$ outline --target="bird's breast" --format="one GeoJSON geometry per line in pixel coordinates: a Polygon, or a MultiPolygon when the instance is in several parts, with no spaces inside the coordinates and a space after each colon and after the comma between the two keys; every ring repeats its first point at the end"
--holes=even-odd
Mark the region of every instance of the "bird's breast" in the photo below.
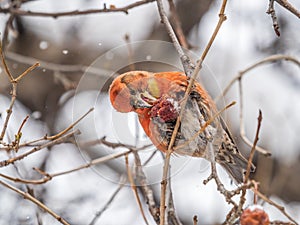
{"type": "MultiPolygon", "coordinates": [[[[175,153],[183,155],[187,155],[197,157],[206,157],[206,153],[207,145],[209,141],[209,137],[207,136],[207,132],[208,129],[212,130],[214,128],[211,126],[209,124],[205,130],[201,131],[201,127],[205,124],[205,118],[200,112],[198,108],[193,104],[193,100],[189,99],[184,110],[180,119],[181,123],[178,131],[176,137],[173,149],[175,153]]],[[[150,117],[149,126],[149,136],[152,142],[156,145],[158,149],[164,152],[167,151],[174,129],[177,119],[180,114],[181,107],[179,102],[174,99],[167,98],[162,100],[154,106],[152,108],[149,112],[150,117]]],[[[208,131],[212,135],[213,131],[208,131]]]]}

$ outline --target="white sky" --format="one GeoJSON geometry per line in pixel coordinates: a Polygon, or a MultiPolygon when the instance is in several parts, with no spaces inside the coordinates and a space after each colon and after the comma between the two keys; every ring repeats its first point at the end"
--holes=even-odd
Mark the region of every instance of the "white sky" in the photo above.
{"type": "MultiPolygon", "coordinates": [[[[300,94],[299,87],[292,87],[285,77],[290,76],[266,65],[250,73],[244,80],[246,131],[252,139],[255,133],[258,109],[262,109],[264,118],[261,133],[260,143],[270,145],[275,157],[283,157],[288,160],[292,160],[299,151],[300,142],[298,136],[300,132],[300,94]]],[[[226,12],[228,19],[224,24],[206,60],[207,67],[211,70],[218,85],[222,88],[241,70],[267,55],[258,54],[253,44],[263,46],[274,40],[271,18],[266,13],[268,1],[244,1],[234,0],[229,2],[226,12]]],[[[90,45],[96,48],[109,47],[116,47],[124,43],[124,35],[129,34],[132,41],[142,40],[147,37],[151,27],[159,21],[155,3],[151,3],[136,9],[130,10],[128,15],[117,13],[54,19],[50,18],[30,17],[26,18],[26,22],[41,35],[43,40],[50,44],[54,42],[59,43],[68,40],[69,25],[80,26],[79,37],[82,45],[90,45]]],[[[74,212],[71,217],[80,224],[89,220],[98,209],[108,200],[109,196],[117,187],[110,179],[116,179],[116,175],[110,175],[109,179],[104,179],[110,171],[102,167],[104,178],[99,176],[91,169],[61,178],[57,178],[45,185],[48,189],[46,202],[53,208],[59,210],[66,208],[66,214],[74,212]],[[83,204],[79,209],[78,202],[71,202],[79,195],[85,196],[83,204]]],[[[200,159],[192,159],[183,167],[179,166],[187,159],[172,158],[176,174],[173,183],[176,206],[186,219],[192,218],[195,213],[207,223],[222,220],[226,207],[222,198],[217,192],[213,182],[205,187],[202,183],[203,179],[207,177],[209,171],[200,159]],[[187,206],[188,201],[189,211],[184,210],[187,206]],[[221,218],[214,218],[218,213],[221,218]]],[[[70,124],[70,108],[72,108],[72,116],[76,118],[84,113],[89,106],[97,106],[96,111],[79,126],[83,133],[82,138],[92,139],[106,135],[111,140],[119,140],[116,136],[118,123],[112,123],[112,116],[115,112],[109,106],[107,97],[92,91],[78,96],[78,106],[72,107],[73,102],[69,102],[62,110],[57,121],[61,128],[70,124]],[[101,108],[97,101],[106,101],[105,107],[101,108]]],[[[139,214],[134,197],[130,188],[124,188],[122,193],[107,212],[99,219],[99,224],[115,224],[121,220],[125,224],[142,224],[142,217],[127,216],[139,214]],[[114,212],[118,212],[118,216],[111,216],[114,212]]],[[[65,11],[80,8],[81,10],[98,7],[102,7],[104,2],[118,6],[125,4],[124,0],[114,1],[95,1],[54,0],[50,1],[35,1],[25,5],[24,9],[43,11],[65,11]]],[[[74,149],[69,145],[58,145],[52,151],[47,169],[57,171],[84,163],[82,156],[74,153],[74,149]]],[[[188,39],[199,47],[197,54],[201,52],[217,22],[218,5],[215,5],[202,21],[199,28],[188,39]]],[[[280,7],[276,6],[278,17],[284,16],[292,22],[284,53],[300,57],[300,39],[294,38],[300,34],[300,24],[297,18],[280,7]]],[[[48,130],[42,122],[32,120],[24,129],[24,140],[33,134],[43,136],[48,130]]],[[[0,197],[0,210],[8,202],[12,202],[5,211],[13,211],[18,199],[11,191],[6,191],[5,198],[0,197]]],[[[14,112],[15,118],[9,129],[16,130],[21,121],[29,112],[25,107],[18,104],[19,109],[14,112]]],[[[159,163],[148,169],[149,180],[153,183],[159,182],[158,176],[159,172],[159,163]]],[[[236,128],[238,118],[238,106],[235,106],[226,113],[236,128]]],[[[27,204],[25,212],[19,209],[20,217],[28,218],[34,218],[32,204],[27,204]]],[[[236,84],[225,100],[238,100],[236,84]]],[[[277,210],[270,208],[271,219],[281,219],[286,220],[277,210]]],[[[0,109],[3,113],[9,101],[0,94],[0,109]]],[[[36,155],[25,167],[30,168],[38,162],[36,155]]],[[[3,30],[3,25],[7,16],[0,15],[0,30],[3,30]]],[[[52,224],[59,224],[47,215],[45,220],[52,224]]],[[[300,5],[299,0],[289,1],[299,9],[300,5]]],[[[299,206],[287,205],[287,209],[295,207],[295,212],[300,210],[299,206]]],[[[299,75],[299,68],[294,68],[295,74],[299,75]]],[[[223,179],[228,183],[227,175],[223,175],[223,179]]],[[[206,87],[209,91],[213,92],[213,87],[206,87]]],[[[97,155],[98,147],[92,153],[97,155]]],[[[300,215],[294,215],[299,222],[300,215]]],[[[3,116],[0,120],[0,128],[3,121],[3,116]]],[[[135,140],[130,138],[129,143],[135,140]]],[[[144,157],[151,153],[147,152],[144,157]]]]}

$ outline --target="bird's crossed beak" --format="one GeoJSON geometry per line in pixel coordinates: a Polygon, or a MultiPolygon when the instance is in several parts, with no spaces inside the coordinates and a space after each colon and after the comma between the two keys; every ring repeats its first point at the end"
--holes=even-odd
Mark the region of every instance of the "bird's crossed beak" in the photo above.
{"type": "Polygon", "coordinates": [[[137,93],[131,100],[134,107],[135,108],[150,108],[154,105],[153,104],[157,99],[151,95],[148,91],[144,91],[146,92],[137,93]]]}

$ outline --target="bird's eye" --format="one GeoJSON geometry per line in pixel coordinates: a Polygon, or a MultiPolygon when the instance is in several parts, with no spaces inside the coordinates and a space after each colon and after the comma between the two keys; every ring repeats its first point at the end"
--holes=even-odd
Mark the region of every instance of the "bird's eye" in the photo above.
{"type": "Polygon", "coordinates": [[[132,95],[136,95],[137,91],[133,89],[129,89],[130,94],[132,95]]]}
{"type": "Polygon", "coordinates": [[[135,107],[136,103],[134,99],[130,99],[130,104],[135,110],[136,106],[135,107]]]}

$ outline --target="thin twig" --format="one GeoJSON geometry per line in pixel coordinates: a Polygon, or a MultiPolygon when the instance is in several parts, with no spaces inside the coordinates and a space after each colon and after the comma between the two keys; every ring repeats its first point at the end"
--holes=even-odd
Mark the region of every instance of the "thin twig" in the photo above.
{"type": "Polygon", "coordinates": [[[64,135],[69,131],[75,127],[78,123],[90,113],[94,110],[94,108],[90,108],[87,112],[78,119],[73,123],[65,129],[60,132],[59,133],[52,136],[46,136],[45,139],[50,140],[54,140],[64,135]]]}
{"type": "MultiPolygon", "coordinates": [[[[3,49],[6,50],[6,48],[9,43],[9,32],[12,31],[15,33],[17,33],[13,26],[13,23],[16,17],[16,15],[12,14],[10,14],[8,19],[7,19],[3,35],[3,49]]],[[[9,8],[12,9],[19,9],[21,7],[22,1],[11,1],[9,5],[9,8]]],[[[0,9],[1,11],[1,7],[0,9]]]]}
{"type": "Polygon", "coordinates": [[[16,135],[15,136],[15,140],[13,142],[13,147],[16,152],[17,152],[19,148],[19,144],[22,136],[22,129],[25,124],[27,121],[29,117],[29,116],[28,114],[22,122],[18,130],[16,135]]]}
{"type": "MultiPolygon", "coordinates": [[[[39,146],[38,142],[40,142],[45,141],[47,136],[43,136],[43,137],[37,139],[22,143],[19,144],[19,148],[26,147],[28,147],[39,146]]],[[[10,144],[5,143],[1,143],[5,146],[3,147],[1,147],[0,150],[4,150],[9,151],[11,150],[11,148],[10,144]]]]}
{"type": "Polygon", "coordinates": [[[25,124],[28,120],[29,119],[29,115],[27,115],[22,122],[17,132],[18,137],[21,132],[25,124]]]}
{"type": "MultiPolygon", "coordinates": [[[[185,93],[181,106],[182,109],[184,109],[186,105],[189,94],[192,89],[195,80],[202,66],[202,62],[203,62],[222,24],[226,19],[226,17],[224,13],[227,2],[227,0],[223,0],[221,8],[219,14],[219,20],[217,25],[203,53],[202,54],[200,59],[197,64],[195,69],[187,73],[187,68],[185,68],[184,60],[182,60],[183,65],[185,69],[186,75],[191,75],[191,79],[185,93]]],[[[165,215],[166,201],[165,196],[167,184],[167,178],[170,160],[170,157],[173,151],[173,148],[180,124],[180,119],[183,116],[184,110],[181,110],[176,122],[168,147],[166,154],[163,170],[163,174],[161,184],[161,191],[160,214],[160,225],[164,225],[165,215]]],[[[160,15],[173,42],[176,49],[181,57],[184,55],[181,47],[170,24],[165,12],[163,8],[162,2],[161,0],[157,0],[158,10],[159,8],[160,15]]]]}
{"type": "Polygon", "coordinates": [[[10,105],[8,109],[6,110],[7,114],[4,122],[0,137],[0,142],[2,141],[6,132],[6,131],[10,117],[12,113],[12,109],[14,105],[16,99],[17,93],[17,83],[12,81],[14,80],[14,79],[6,63],[2,47],[2,43],[0,40],[0,48],[1,60],[5,70],[6,74],[8,77],[12,85],[12,91],[11,96],[12,94],[10,105]]]}
{"type": "MultiPolygon", "coordinates": [[[[224,225],[235,224],[236,221],[239,217],[242,212],[242,207],[246,200],[244,194],[245,196],[244,192],[240,197],[239,195],[239,205],[235,204],[231,210],[229,212],[226,217],[226,219],[223,223],[224,225]]],[[[231,198],[233,198],[235,196],[240,194],[242,192],[240,191],[245,191],[252,188],[254,186],[258,184],[254,181],[252,180],[247,183],[243,183],[234,190],[230,191],[228,191],[230,199],[231,198]]]]}
{"type": "MultiPolygon", "coordinates": [[[[126,144],[120,143],[111,142],[106,140],[106,137],[102,137],[102,138],[90,141],[82,142],[78,143],[78,146],[81,147],[87,147],[102,144],[106,146],[114,149],[117,148],[123,147],[129,149],[135,149],[135,146],[126,144]]],[[[152,144],[149,144],[142,147],[143,149],[154,146],[152,144]]]]}
{"type": "Polygon", "coordinates": [[[298,223],[286,212],[284,207],[278,204],[271,200],[266,196],[260,192],[256,189],[252,187],[252,189],[255,194],[266,202],[270,204],[271,205],[272,205],[276,208],[291,221],[296,225],[300,224],[298,223]]]}
{"type": "Polygon", "coordinates": [[[216,183],[217,187],[217,190],[225,197],[226,201],[227,202],[231,204],[235,207],[237,207],[237,205],[232,199],[233,196],[238,192],[234,191],[228,191],[224,186],[224,185],[219,178],[216,167],[215,155],[213,143],[209,143],[208,146],[209,147],[208,152],[211,163],[211,173],[209,177],[205,180],[202,182],[206,185],[210,180],[214,179],[216,183]]]}
{"type": "Polygon", "coordinates": [[[30,72],[34,70],[36,68],[40,66],[40,64],[41,63],[37,62],[28,68],[21,74],[16,78],[15,77],[14,82],[18,82],[25,76],[30,72]]]}
{"type": "Polygon", "coordinates": [[[270,225],[295,225],[295,223],[289,222],[285,222],[277,220],[273,221],[270,221],[270,225]]]}
{"type": "Polygon", "coordinates": [[[286,0],[275,0],[276,2],[286,9],[299,18],[300,18],[300,11],[295,8],[291,3],[286,0]]]}
{"type": "MultiPolygon", "coordinates": [[[[175,140],[179,128],[179,124],[178,126],[175,126],[174,129],[171,139],[169,143],[167,152],[166,153],[163,169],[163,172],[161,184],[161,188],[160,207],[160,225],[165,225],[165,218],[166,200],[166,195],[167,179],[170,161],[170,157],[173,151],[172,145],[173,147],[175,140]],[[174,133],[175,135],[175,136],[173,135],[174,133]]],[[[176,125],[181,123],[179,122],[175,124],[176,125]]],[[[176,120],[179,121],[179,118],[176,120]]]]}
{"type": "Polygon", "coordinates": [[[277,36],[280,36],[280,29],[276,14],[276,12],[274,8],[274,0],[269,0],[269,7],[266,13],[271,15],[272,20],[273,24],[273,28],[277,36]]]}
{"type": "Polygon", "coordinates": [[[257,128],[256,132],[255,137],[251,151],[249,156],[247,168],[244,181],[244,184],[248,184],[247,183],[249,179],[249,176],[251,171],[252,163],[254,156],[256,148],[257,143],[259,139],[259,134],[261,126],[262,118],[262,113],[260,109],[259,112],[257,128]]]}
{"type": "Polygon", "coordinates": [[[182,29],[181,22],[177,12],[176,7],[173,0],[168,0],[171,14],[171,20],[173,21],[174,29],[176,33],[180,43],[184,48],[188,49],[189,47],[188,43],[187,42],[186,38],[182,29]]]}
{"type": "Polygon", "coordinates": [[[71,16],[84,15],[94,14],[105,13],[122,12],[128,15],[128,11],[133,8],[149,3],[155,1],[153,0],[142,0],[126,5],[128,6],[120,7],[116,7],[112,4],[108,9],[104,3],[104,7],[101,9],[97,9],[81,10],[83,11],[77,10],[62,12],[55,12],[51,13],[43,12],[37,12],[29,10],[16,9],[12,8],[0,8],[0,13],[5,13],[3,14],[9,13],[14,15],[23,16],[52,17],[55,19],[59,17],[71,16]]]}
{"type": "Polygon", "coordinates": [[[239,217],[242,211],[242,208],[246,200],[245,197],[247,189],[251,188],[253,190],[254,194],[254,204],[256,204],[256,196],[258,196],[264,200],[265,201],[274,206],[282,212],[288,219],[296,224],[297,224],[293,218],[288,214],[286,212],[284,208],[271,200],[258,191],[257,184],[255,181],[253,181],[249,183],[249,177],[252,163],[255,151],[256,151],[256,146],[259,139],[259,133],[261,126],[262,118],[262,114],[260,109],[259,111],[258,122],[255,137],[253,144],[248,161],[248,163],[244,181],[244,185],[239,188],[242,190],[242,195],[241,193],[239,204],[237,208],[234,207],[227,216],[227,218],[226,222],[232,223],[235,219],[239,217]]]}
{"type": "Polygon", "coordinates": [[[170,37],[175,48],[180,58],[186,75],[189,76],[193,73],[194,68],[194,64],[190,61],[189,57],[185,54],[179,42],[173,29],[171,24],[170,23],[166,13],[164,9],[162,0],[157,0],[157,5],[161,20],[162,20],[163,24],[164,24],[169,36],[170,37]]]}
{"type": "Polygon", "coordinates": [[[13,108],[14,105],[16,100],[17,94],[17,85],[20,80],[26,75],[38,66],[40,64],[36,63],[27,69],[20,75],[15,79],[14,78],[10,72],[10,71],[6,63],[4,53],[3,55],[2,43],[0,40],[0,48],[1,60],[3,65],[5,69],[5,71],[9,79],[12,86],[11,101],[9,107],[6,111],[7,113],[3,126],[0,137],[0,142],[2,141],[6,132],[8,125],[9,120],[12,114],[13,108]]]}
{"type": "Polygon", "coordinates": [[[38,172],[44,176],[44,177],[40,179],[30,180],[18,178],[16,178],[3,174],[0,173],[0,176],[4,178],[18,183],[31,184],[37,185],[45,183],[51,180],[55,177],[64,175],[72,173],[83,169],[88,168],[94,165],[103,163],[113,159],[115,159],[125,155],[129,153],[133,150],[127,150],[127,151],[119,153],[112,154],[96,159],[72,169],[67,170],[50,174],[44,172],[35,168],[34,169],[38,172]]]}
{"type": "MultiPolygon", "coordinates": [[[[66,128],[60,132],[54,135],[50,136],[45,135],[44,137],[36,140],[34,140],[30,142],[19,145],[19,147],[30,146],[30,144],[32,144],[43,140],[47,140],[52,141],[58,138],[63,136],[64,135],[72,129],[83,119],[90,113],[94,110],[94,108],[90,108],[86,113],[70,125],[66,128]]],[[[107,142],[104,137],[102,140],[100,140],[104,145],[106,141],[107,142]]],[[[7,146],[6,151],[10,150],[12,148],[9,146],[7,146]]],[[[39,146],[35,147],[38,148],[38,147],[39,146]]],[[[1,161],[0,164],[1,166],[1,161]]]]}
{"type": "MultiPolygon", "coordinates": [[[[163,168],[163,172],[161,184],[160,210],[160,225],[164,225],[165,223],[165,214],[166,202],[166,198],[165,193],[166,195],[167,178],[169,166],[170,158],[171,154],[173,150],[172,149],[179,127],[180,122],[178,118],[172,134],[171,140],[170,140],[166,154],[165,160],[163,168]]],[[[163,3],[162,0],[157,0],[157,5],[158,9],[162,22],[163,22],[168,33],[181,60],[185,73],[189,76],[193,71],[193,67],[190,66],[190,61],[183,51],[178,40],[172,27],[169,21],[165,11],[163,7],[163,3]]]]}
{"type": "MultiPolygon", "coordinates": [[[[88,168],[94,165],[103,163],[111,160],[114,159],[118,158],[127,154],[133,151],[131,150],[133,149],[129,149],[129,150],[123,152],[111,154],[103,157],[92,160],[89,162],[85,164],[69,170],[64,171],[51,174],[51,177],[54,177],[64,175],[78,171],[83,169],[88,168]]],[[[143,150],[141,147],[139,150],[143,150]]]]}
{"type": "Polygon", "coordinates": [[[145,166],[151,161],[158,151],[153,151],[153,152],[148,159],[144,162],[142,166],[145,166]]]}
{"type": "Polygon", "coordinates": [[[289,61],[295,64],[300,67],[300,61],[294,57],[288,55],[284,55],[278,54],[279,55],[275,55],[269,56],[265,58],[254,63],[248,67],[238,73],[229,83],[224,89],[221,95],[218,96],[215,100],[216,102],[220,100],[221,98],[221,97],[225,96],[230,89],[233,85],[234,83],[240,79],[249,72],[259,66],[269,63],[272,63],[281,60],[289,61]]]}
{"type": "MultiPolygon", "coordinates": [[[[204,51],[201,56],[199,66],[203,65],[202,64],[214,41],[223,23],[227,18],[225,14],[225,10],[227,2],[227,0],[223,0],[220,11],[219,12],[219,18],[218,22],[210,39],[204,51]]],[[[197,67],[196,68],[197,70],[197,67]]]]}
{"type": "Polygon", "coordinates": [[[203,133],[208,126],[218,117],[226,110],[232,106],[236,104],[236,102],[234,101],[224,107],[223,109],[219,111],[215,114],[208,120],[204,123],[200,130],[195,133],[190,139],[186,141],[182,144],[174,147],[174,150],[179,149],[187,145],[196,138],[202,133],[203,133]]]}
{"type": "MultiPolygon", "coordinates": [[[[255,181],[253,181],[254,186],[253,184],[255,190],[258,190],[259,183],[255,181]]],[[[253,204],[257,204],[257,196],[254,192],[253,203],[253,204]]]]}
{"type": "Polygon", "coordinates": [[[171,186],[171,173],[169,168],[168,183],[168,215],[168,219],[167,224],[178,225],[182,225],[182,224],[176,213],[173,197],[173,194],[171,186]]]}
{"type": "Polygon", "coordinates": [[[66,225],[70,225],[65,219],[60,216],[50,209],[45,205],[30,194],[27,192],[22,191],[15,187],[11,185],[0,180],[0,184],[15,192],[32,202],[45,211],[55,218],[58,221],[62,224],[66,225]]]}
{"type": "Polygon", "coordinates": [[[17,94],[17,83],[13,82],[12,84],[11,82],[12,86],[11,101],[9,106],[7,110],[6,111],[7,114],[4,122],[0,137],[0,141],[2,141],[6,132],[8,125],[8,123],[12,114],[12,110],[16,100],[17,94]]]}
{"type": "Polygon", "coordinates": [[[16,178],[3,174],[0,173],[0,176],[6,179],[19,183],[32,184],[36,185],[45,183],[55,177],[64,175],[72,173],[83,169],[88,168],[94,165],[104,163],[111,160],[115,159],[130,153],[133,151],[139,151],[143,150],[149,146],[145,146],[140,148],[134,149],[129,149],[126,151],[118,153],[110,154],[106,156],[92,160],[89,162],[85,164],[79,166],[72,169],[67,170],[50,174],[47,173],[42,171],[35,168],[34,169],[42,175],[45,176],[41,179],[29,180],[18,178],[16,178]]]}
{"type": "Polygon", "coordinates": [[[4,29],[2,41],[3,45],[3,50],[6,50],[9,43],[9,32],[14,29],[13,27],[13,23],[15,19],[16,16],[14,14],[10,14],[5,24],[5,28],[4,29]]]}
{"type": "Polygon", "coordinates": [[[244,187],[242,188],[242,192],[240,198],[238,207],[233,217],[235,218],[239,217],[242,212],[243,206],[246,200],[245,196],[248,188],[247,186],[248,180],[249,182],[249,177],[251,170],[253,158],[256,150],[256,146],[259,139],[259,134],[261,126],[262,118],[262,113],[260,109],[259,111],[258,122],[255,136],[252,148],[249,156],[247,168],[244,180],[244,187]]]}
{"type": "MultiPolygon", "coordinates": [[[[247,145],[252,147],[252,143],[248,138],[246,134],[244,120],[244,116],[243,109],[244,107],[243,96],[242,79],[240,79],[238,83],[239,84],[239,88],[240,104],[240,111],[239,109],[240,115],[239,114],[240,120],[240,135],[242,138],[242,139],[247,145]]],[[[271,156],[271,155],[270,151],[261,147],[257,146],[256,145],[256,150],[266,156],[271,156]]]]}
{"type": "Polygon", "coordinates": [[[189,84],[185,93],[184,100],[182,103],[182,108],[184,108],[188,98],[187,98],[189,94],[198,75],[198,74],[202,67],[202,64],[208,53],[221,27],[221,26],[226,19],[225,13],[225,9],[227,2],[227,0],[223,0],[219,14],[219,20],[213,33],[206,47],[197,63],[195,70],[194,70],[190,80],[189,84]]]}
{"type": "Polygon", "coordinates": [[[76,131],[70,132],[70,133],[66,135],[51,141],[40,146],[34,148],[22,154],[12,158],[6,160],[0,161],[0,167],[2,167],[6,166],[15,162],[23,159],[28,156],[45,148],[61,143],[65,142],[67,139],[71,137],[80,133],[79,130],[74,130],[76,131]]]}
{"type": "Polygon", "coordinates": [[[150,225],[149,224],[145,215],[140,198],[138,192],[137,188],[135,184],[129,163],[128,154],[126,154],[125,157],[125,161],[126,167],[128,178],[129,181],[133,192],[135,197],[138,204],[139,209],[143,218],[145,223],[148,225],[150,225]]]}
{"type": "MultiPolygon", "coordinates": [[[[136,181],[142,191],[143,194],[147,204],[148,204],[148,208],[154,220],[158,225],[159,223],[159,211],[157,207],[157,204],[153,195],[153,191],[149,185],[145,174],[142,167],[141,162],[139,155],[137,151],[133,151],[136,167],[136,171],[135,169],[136,175],[136,181]]],[[[153,154],[149,157],[149,158],[144,164],[145,166],[153,154]]]]}
{"type": "MultiPolygon", "coordinates": [[[[224,89],[222,93],[215,100],[216,102],[220,100],[221,98],[222,97],[226,95],[235,82],[238,82],[239,86],[240,106],[240,134],[242,138],[242,139],[248,146],[252,147],[252,143],[247,137],[245,130],[244,120],[243,113],[243,98],[242,79],[247,73],[256,68],[263,65],[268,63],[272,63],[281,60],[291,62],[300,67],[300,61],[294,57],[286,55],[272,55],[256,62],[238,73],[229,83],[224,89]]],[[[266,156],[270,156],[270,152],[267,150],[258,146],[256,146],[256,150],[266,156]]]]}
{"type": "Polygon", "coordinates": [[[109,207],[114,200],[115,198],[124,186],[125,184],[126,178],[123,174],[120,179],[120,182],[118,187],[111,196],[107,202],[103,207],[102,209],[97,212],[96,213],[94,217],[90,223],[88,224],[91,225],[95,225],[97,221],[100,217],[109,207]]]}
{"type": "Polygon", "coordinates": [[[267,14],[270,14],[273,22],[273,27],[275,32],[277,36],[280,36],[279,25],[277,18],[275,9],[274,8],[274,3],[275,1],[279,4],[284,8],[286,9],[299,18],[300,18],[300,11],[295,8],[291,3],[286,0],[269,0],[269,6],[267,12],[267,14]]]}
{"type": "Polygon", "coordinates": [[[11,83],[14,79],[11,73],[10,72],[9,68],[6,63],[3,49],[2,42],[1,40],[0,43],[0,48],[1,60],[4,67],[6,73],[11,83]]]}
{"type": "Polygon", "coordinates": [[[22,64],[33,65],[37,60],[40,64],[40,68],[42,68],[56,72],[86,72],[100,76],[104,76],[102,77],[108,76],[105,74],[114,74],[112,73],[114,72],[103,69],[97,68],[95,67],[77,64],[59,64],[45,61],[32,57],[26,56],[13,52],[7,51],[5,54],[5,58],[15,62],[24,63],[22,64]]]}

